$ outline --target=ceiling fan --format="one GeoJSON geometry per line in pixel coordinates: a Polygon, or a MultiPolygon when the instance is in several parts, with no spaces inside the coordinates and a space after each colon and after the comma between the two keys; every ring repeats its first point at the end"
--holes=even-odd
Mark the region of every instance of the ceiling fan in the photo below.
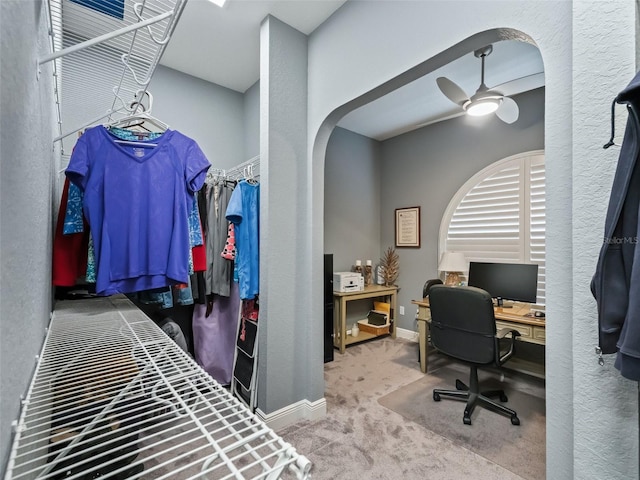
{"type": "Polygon", "coordinates": [[[468,115],[475,116],[480,116],[487,115],[494,112],[499,119],[508,124],[512,124],[518,119],[519,113],[519,109],[517,103],[511,98],[505,95],[499,90],[500,86],[489,89],[486,85],[484,80],[485,64],[485,59],[493,50],[492,44],[474,51],[474,56],[481,59],[481,83],[473,96],[469,97],[462,88],[446,77],[438,77],[436,81],[439,88],[446,97],[453,102],[461,107],[468,115]]]}

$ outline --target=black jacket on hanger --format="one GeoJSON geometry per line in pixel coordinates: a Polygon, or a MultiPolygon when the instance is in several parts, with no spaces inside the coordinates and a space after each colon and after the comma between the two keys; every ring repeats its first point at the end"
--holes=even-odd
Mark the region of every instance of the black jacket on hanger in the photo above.
{"type": "Polygon", "coordinates": [[[637,248],[640,235],[638,216],[640,212],[640,167],[637,162],[640,151],[640,71],[625,89],[616,97],[615,102],[626,105],[629,115],[612,188],[605,224],[604,240],[601,249],[596,270],[591,283],[591,289],[598,306],[599,343],[602,353],[608,354],[618,352],[615,365],[624,377],[634,380],[640,380],[640,248],[637,248]]]}

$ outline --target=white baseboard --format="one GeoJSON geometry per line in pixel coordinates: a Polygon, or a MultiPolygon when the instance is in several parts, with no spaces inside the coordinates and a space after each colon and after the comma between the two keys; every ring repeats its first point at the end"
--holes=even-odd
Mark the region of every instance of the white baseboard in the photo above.
{"type": "Polygon", "coordinates": [[[397,328],[396,333],[396,337],[406,339],[414,342],[418,342],[419,338],[419,333],[412,330],[400,328],[397,328]]]}
{"type": "Polygon", "coordinates": [[[264,414],[258,407],[255,414],[271,428],[276,431],[297,422],[301,420],[314,420],[322,418],[326,415],[326,401],[324,397],[314,402],[311,402],[307,400],[303,400],[287,406],[268,414],[264,414]]]}

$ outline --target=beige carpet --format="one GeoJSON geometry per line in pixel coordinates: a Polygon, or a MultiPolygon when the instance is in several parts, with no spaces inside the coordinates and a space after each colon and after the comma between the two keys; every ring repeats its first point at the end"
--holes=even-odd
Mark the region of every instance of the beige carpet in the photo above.
{"type": "MultiPolygon", "coordinates": [[[[343,355],[335,352],[335,361],[325,365],[325,396],[327,403],[327,416],[315,421],[301,421],[278,432],[300,452],[312,461],[312,480],[461,480],[468,479],[521,480],[525,477],[492,461],[444,436],[434,432],[380,404],[377,400],[426,377],[419,369],[416,343],[387,337],[349,347],[343,355]]],[[[433,354],[429,359],[434,368],[449,363],[433,354]]],[[[462,407],[462,404],[442,401],[443,405],[454,409],[462,407]]],[[[522,459],[530,455],[528,448],[520,451],[518,457],[522,459]]]]}
{"type": "Polygon", "coordinates": [[[526,479],[537,480],[545,478],[545,401],[539,392],[535,396],[535,387],[540,387],[542,382],[535,379],[527,379],[529,394],[521,386],[526,382],[512,380],[509,376],[501,383],[497,375],[484,371],[478,372],[482,390],[504,389],[509,401],[505,405],[516,411],[521,422],[521,426],[513,426],[508,416],[501,415],[480,406],[476,407],[472,415],[472,426],[464,425],[463,420],[464,402],[443,397],[440,402],[434,402],[432,394],[434,388],[455,389],[455,379],[458,378],[468,384],[469,368],[462,365],[452,364],[437,369],[428,375],[379,399],[380,404],[427,429],[449,439],[456,444],[468,449],[516,473],[526,479]]]}

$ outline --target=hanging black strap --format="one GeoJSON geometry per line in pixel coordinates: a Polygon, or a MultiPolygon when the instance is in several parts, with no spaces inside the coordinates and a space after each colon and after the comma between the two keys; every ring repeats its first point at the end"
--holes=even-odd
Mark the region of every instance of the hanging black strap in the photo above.
{"type": "Polygon", "coordinates": [[[617,98],[616,98],[612,101],[611,108],[611,136],[608,142],[602,146],[605,150],[612,146],[616,144],[614,143],[615,129],[615,106],[617,102],[617,98]]]}

